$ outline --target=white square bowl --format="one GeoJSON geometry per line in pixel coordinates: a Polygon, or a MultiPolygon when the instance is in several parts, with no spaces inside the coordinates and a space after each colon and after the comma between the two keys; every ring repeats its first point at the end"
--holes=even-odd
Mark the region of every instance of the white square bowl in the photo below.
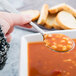
{"type": "MultiPolygon", "coordinates": [[[[43,36],[42,38],[41,34],[37,33],[36,34],[32,34],[23,36],[21,41],[21,45],[20,58],[20,65],[19,72],[19,76],[28,76],[28,59],[27,50],[28,52],[27,44],[30,42],[36,42],[43,41],[43,36]]],[[[61,33],[66,35],[70,37],[71,38],[76,38],[76,30],[61,30],[57,31],[51,31],[46,33],[51,33],[49,34],[54,33],[61,33]]]]}

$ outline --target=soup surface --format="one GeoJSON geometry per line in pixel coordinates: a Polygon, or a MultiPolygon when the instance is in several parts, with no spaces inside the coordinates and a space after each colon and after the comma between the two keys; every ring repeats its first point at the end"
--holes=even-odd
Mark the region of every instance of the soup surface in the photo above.
{"type": "MultiPolygon", "coordinates": [[[[50,48],[47,48],[43,42],[34,42],[32,43],[28,43],[28,72],[29,76],[76,76],[76,45],[75,47],[72,51],[62,53],[58,52],[55,52],[48,49],[50,48]]],[[[72,39],[75,41],[75,45],[76,43],[76,39],[72,39]]]]}

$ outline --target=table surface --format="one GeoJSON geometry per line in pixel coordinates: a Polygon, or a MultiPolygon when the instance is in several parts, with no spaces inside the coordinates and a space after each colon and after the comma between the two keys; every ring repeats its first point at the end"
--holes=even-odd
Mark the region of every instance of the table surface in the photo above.
{"type": "MultiPolygon", "coordinates": [[[[16,28],[15,28],[12,34],[12,40],[10,44],[11,46],[8,53],[8,59],[6,63],[6,64],[2,70],[0,70],[0,76],[19,76],[18,72],[19,74],[18,70],[19,72],[19,68],[20,54],[20,45],[21,37],[24,35],[26,35],[34,32],[31,32],[24,30],[16,28]]],[[[40,9],[43,4],[45,3],[49,4],[50,7],[57,4],[62,3],[66,3],[70,5],[75,8],[76,8],[76,0],[24,0],[23,6],[20,8],[17,9],[20,10],[33,9],[40,9]]],[[[13,7],[13,4],[12,5],[13,7]]]]}

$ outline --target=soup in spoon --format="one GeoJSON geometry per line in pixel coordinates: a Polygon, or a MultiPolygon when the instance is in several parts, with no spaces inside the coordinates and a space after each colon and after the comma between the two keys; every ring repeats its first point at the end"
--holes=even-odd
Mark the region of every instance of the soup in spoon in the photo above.
{"type": "Polygon", "coordinates": [[[60,52],[64,52],[72,50],[74,46],[74,43],[72,39],[67,36],[63,34],[45,34],[44,37],[44,42],[46,45],[47,46],[54,51],[60,52]]]}

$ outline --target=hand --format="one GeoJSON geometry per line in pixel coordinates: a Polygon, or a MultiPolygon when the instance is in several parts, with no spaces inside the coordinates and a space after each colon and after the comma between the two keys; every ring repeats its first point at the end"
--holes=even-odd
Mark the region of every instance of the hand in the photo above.
{"type": "Polygon", "coordinates": [[[4,33],[6,37],[8,42],[10,42],[11,38],[11,35],[10,35],[13,30],[15,25],[20,25],[18,26],[26,27],[26,23],[27,24],[31,21],[31,17],[23,14],[18,13],[18,14],[13,13],[1,12],[0,13],[0,24],[2,28],[3,32],[4,33]]]}

